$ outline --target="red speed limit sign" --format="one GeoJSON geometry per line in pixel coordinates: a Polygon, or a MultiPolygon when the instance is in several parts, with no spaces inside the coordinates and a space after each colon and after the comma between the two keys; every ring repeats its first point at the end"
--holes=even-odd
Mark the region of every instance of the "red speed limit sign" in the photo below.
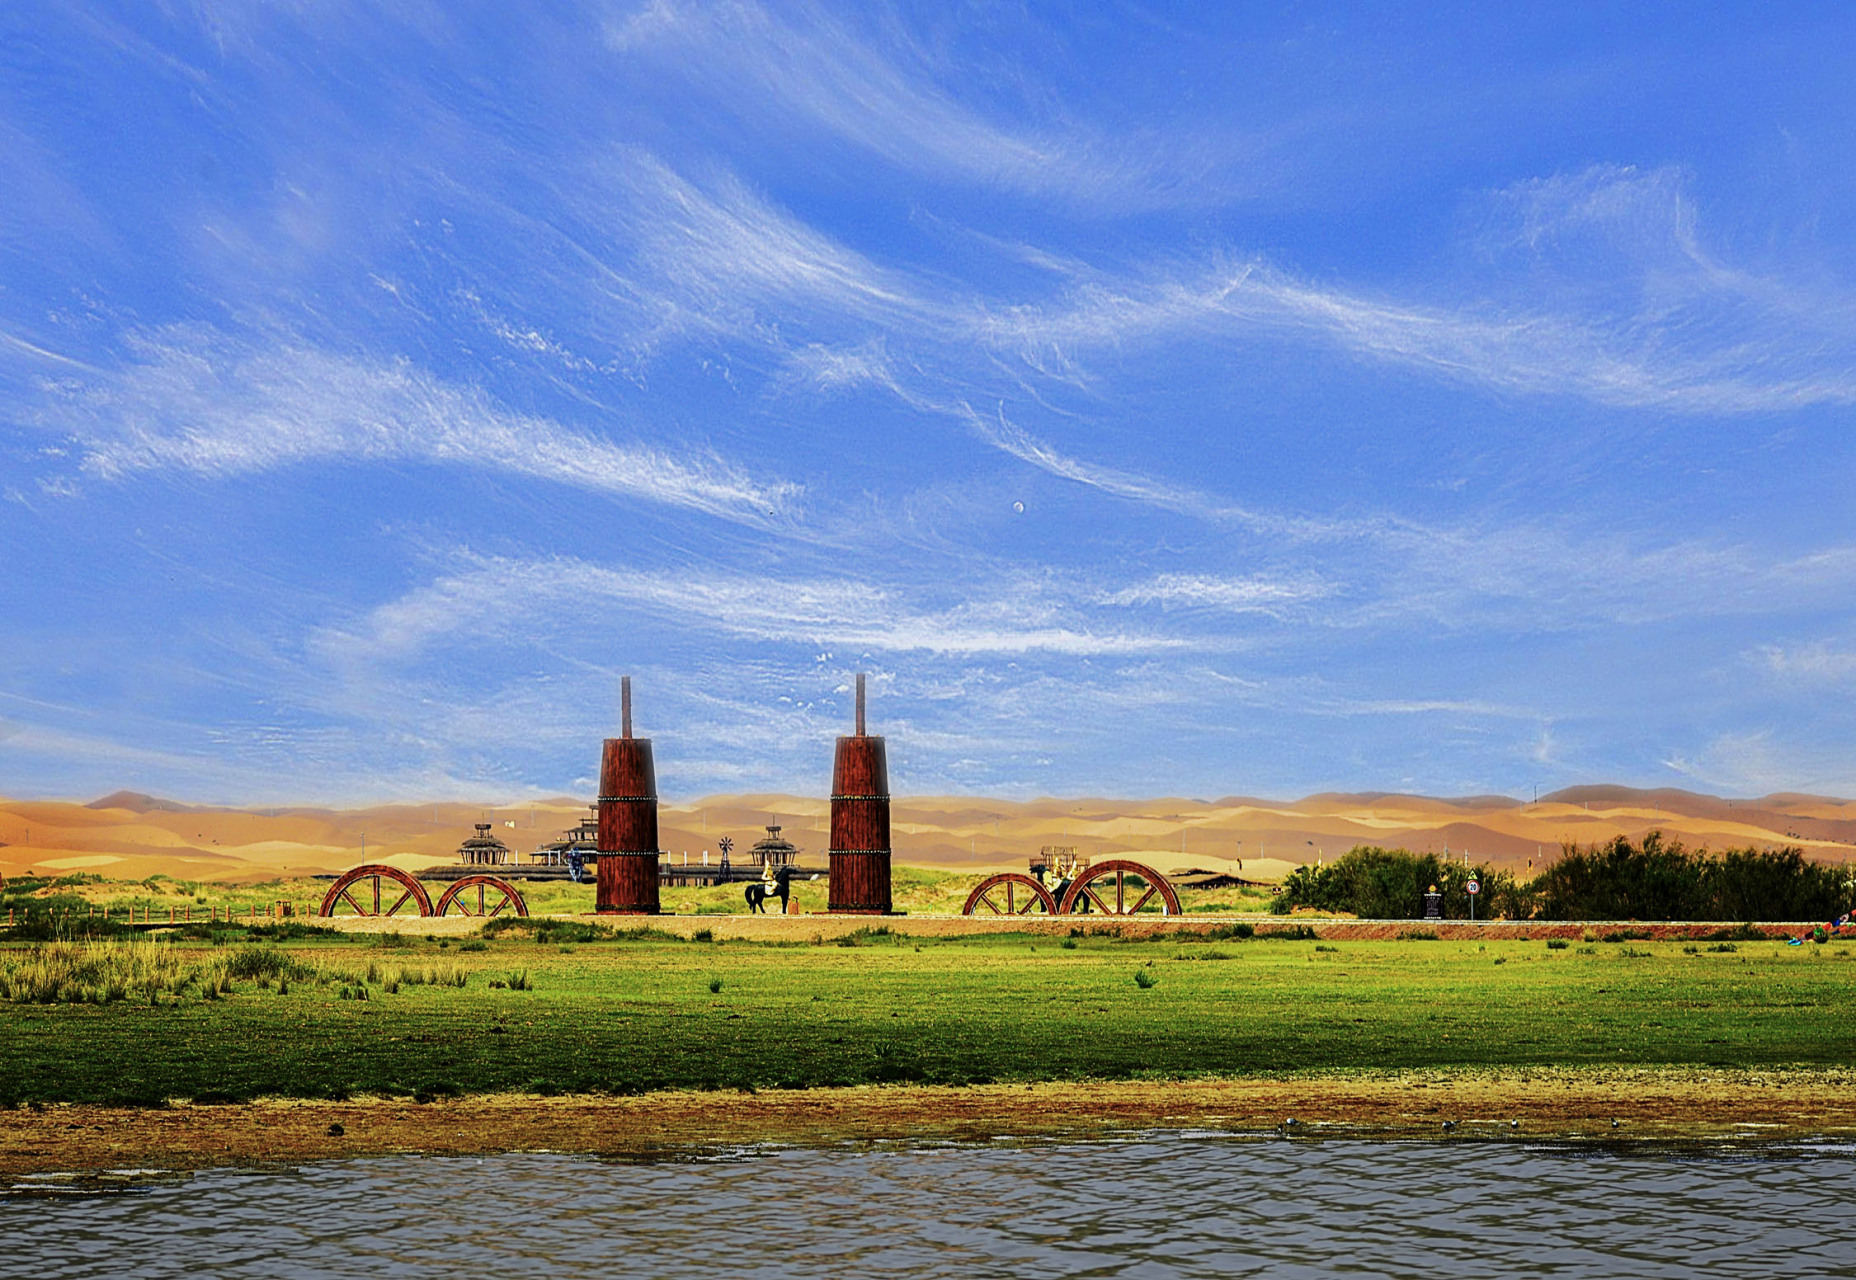
{"type": "Polygon", "coordinates": [[[1478,880],[1471,879],[1466,883],[1466,892],[1472,895],[1480,893],[1480,884],[1478,880]]]}

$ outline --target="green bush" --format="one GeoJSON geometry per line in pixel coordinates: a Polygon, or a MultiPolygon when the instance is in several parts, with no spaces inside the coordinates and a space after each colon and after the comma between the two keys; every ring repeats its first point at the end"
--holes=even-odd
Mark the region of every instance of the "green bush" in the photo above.
{"type": "Polygon", "coordinates": [[[1462,919],[1469,915],[1468,879],[1482,882],[1475,913],[1480,918],[1583,920],[1829,920],[1849,909],[1852,899],[1841,868],[1810,863],[1799,849],[1692,851],[1652,830],[1637,842],[1621,836],[1602,846],[1565,845],[1558,860],[1525,885],[1485,864],[1472,867],[1400,849],[1358,846],[1327,865],[1297,867],[1284,882],[1271,908],[1279,914],[1302,908],[1347,913],[1370,919],[1413,918],[1419,913],[1427,887],[1438,887],[1444,919],[1462,919]]]}
{"type": "Polygon", "coordinates": [[[1532,882],[1539,899],[1539,915],[1551,919],[1728,920],[1736,921],[1829,919],[1847,909],[1849,898],[1841,869],[1807,862],[1800,849],[1763,850],[1737,849],[1717,855],[1685,848],[1680,842],[1665,842],[1660,832],[1652,831],[1636,844],[1621,836],[1602,846],[1565,846],[1558,861],[1532,882]]]}
{"type": "Polygon", "coordinates": [[[1440,890],[1444,918],[1467,918],[1471,909],[1466,887],[1471,878],[1479,880],[1481,891],[1475,910],[1478,918],[1527,918],[1533,911],[1532,893],[1510,874],[1484,864],[1471,867],[1430,854],[1415,854],[1405,850],[1360,845],[1325,866],[1299,866],[1285,881],[1271,908],[1279,915],[1300,908],[1349,913],[1364,919],[1416,918],[1423,909],[1425,891],[1434,885],[1440,890]]]}

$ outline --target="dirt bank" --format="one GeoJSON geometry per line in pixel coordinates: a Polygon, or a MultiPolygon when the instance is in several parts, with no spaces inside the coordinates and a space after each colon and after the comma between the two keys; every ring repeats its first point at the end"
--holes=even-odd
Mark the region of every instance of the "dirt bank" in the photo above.
{"type": "MultiPolygon", "coordinates": [[[[859,930],[882,930],[919,937],[953,937],[1006,932],[1063,936],[1079,930],[1087,934],[1139,938],[1178,933],[1215,933],[1246,924],[1260,936],[1294,934],[1306,929],[1322,940],[1394,940],[1404,937],[1434,935],[1441,940],[1483,940],[1600,939],[1693,940],[1750,928],[1773,938],[1796,937],[1816,927],[1810,922],[1770,923],[1748,926],[1727,922],[1646,923],[1610,921],[1589,922],[1364,920],[1311,917],[1152,915],[1113,919],[1096,916],[1024,917],[917,915],[880,917],[855,915],[702,915],[673,916],[560,915],[547,918],[578,921],[618,929],[649,929],[687,938],[704,931],[717,938],[775,941],[831,940],[859,930]]],[[[453,936],[475,933],[483,922],[474,918],[334,918],[306,918],[305,923],[357,933],[453,936]]]]}
{"type": "Polygon", "coordinates": [[[1053,1083],[955,1088],[905,1086],[742,1093],[668,1093],[629,1098],[482,1096],[417,1103],[403,1100],[285,1101],[136,1110],[57,1105],[0,1112],[0,1176],[122,1167],[185,1169],[403,1153],[466,1155],[537,1149],[605,1155],[646,1155],[751,1143],[826,1144],[850,1141],[1077,1138],[1151,1129],[1487,1140],[1744,1140],[1856,1135],[1856,1072],[1638,1069],[1391,1073],[1178,1082],[1053,1083]]]}

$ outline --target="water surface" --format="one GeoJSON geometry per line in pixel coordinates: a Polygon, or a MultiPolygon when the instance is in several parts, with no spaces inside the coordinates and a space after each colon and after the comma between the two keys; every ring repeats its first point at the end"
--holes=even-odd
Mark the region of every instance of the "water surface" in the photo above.
{"type": "Polygon", "coordinates": [[[72,1277],[438,1277],[714,1276],[724,1268],[769,1277],[1309,1277],[1350,1276],[1755,1277],[1856,1271],[1856,1150],[1845,1146],[1763,1148],[1750,1151],[1584,1150],[1490,1143],[1399,1143],[1174,1135],[1074,1144],[763,1150],[652,1164],[531,1153],[481,1158],[397,1157],[320,1163],[293,1170],[215,1171],[100,1195],[54,1179],[24,1179],[0,1206],[0,1274],[72,1277]]]}

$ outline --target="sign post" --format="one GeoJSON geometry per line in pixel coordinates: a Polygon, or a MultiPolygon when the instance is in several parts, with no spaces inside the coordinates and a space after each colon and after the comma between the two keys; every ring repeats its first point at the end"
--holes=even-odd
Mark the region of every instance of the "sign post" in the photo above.
{"type": "Polygon", "coordinates": [[[1477,879],[1471,878],[1466,885],[1466,891],[1469,896],[1470,919],[1473,923],[1475,917],[1475,909],[1476,897],[1480,891],[1480,885],[1477,879]]]}

